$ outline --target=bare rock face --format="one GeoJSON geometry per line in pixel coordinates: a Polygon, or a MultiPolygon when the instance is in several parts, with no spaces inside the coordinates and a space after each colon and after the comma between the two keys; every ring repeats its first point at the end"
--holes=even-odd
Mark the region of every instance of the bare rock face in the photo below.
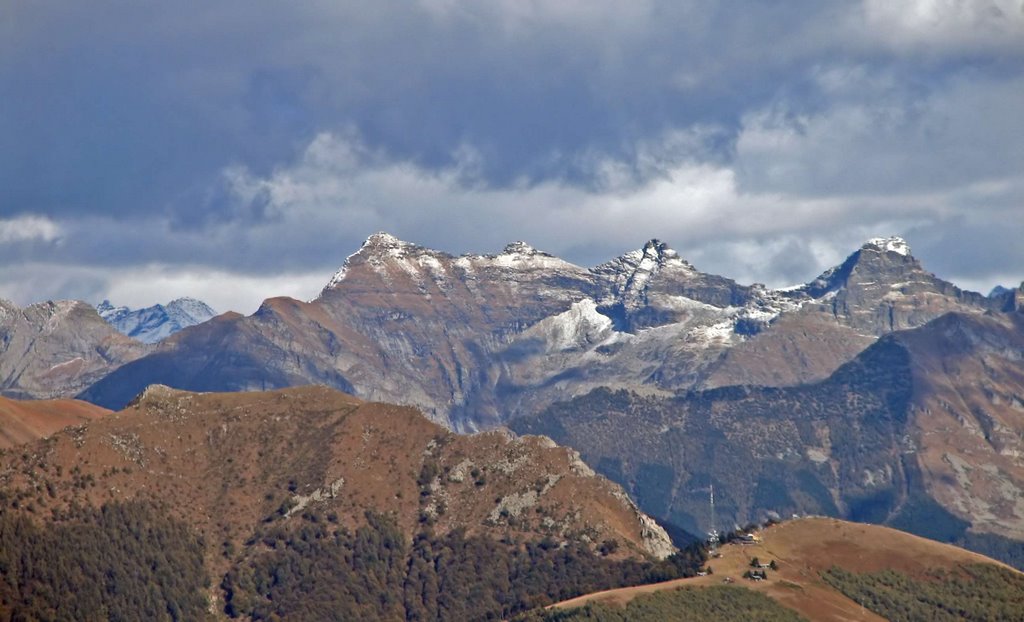
{"type": "Polygon", "coordinates": [[[0,301],[0,394],[17,398],[49,398],[73,396],[126,362],[137,359],[149,351],[146,346],[120,334],[103,320],[91,306],[78,301],[64,301],[37,303],[23,309],[7,301],[0,301]]]}
{"type": "Polygon", "coordinates": [[[909,247],[901,238],[878,238],[868,242],[840,266],[828,271],[803,289],[810,297],[826,302],[832,313],[844,325],[859,331],[879,336],[893,331],[916,327],[947,312],[967,307],[986,309],[995,307],[986,297],[974,292],[965,292],[925,271],[910,253],[909,247]]]}
{"type": "Polygon", "coordinates": [[[925,487],[935,500],[958,517],[970,522],[974,530],[1024,540],[1024,346],[1024,316],[1019,312],[978,317],[949,314],[921,329],[893,335],[913,354],[914,397],[909,414],[912,424],[915,452],[925,487]]]}
{"type": "Polygon", "coordinates": [[[148,384],[161,383],[192,390],[256,390],[319,382],[371,399],[414,405],[453,430],[481,430],[602,386],[630,388],[656,393],[747,383],[782,386],[824,378],[885,333],[922,324],[950,310],[979,313],[1006,303],[962,291],[924,271],[899,238],[871,240],[842,264],[804,287],[779,291],[702,273],[658,239],[595,268],[582,268],[516,241],[496,255],[451,256],[380,233],[372,236],[348,259],[315,300],[270,299],[250,318],[227,315],[167,338],[152,355],[123,367],[84,392],[82,397],[108,407],[121,407],[148,384]]]}

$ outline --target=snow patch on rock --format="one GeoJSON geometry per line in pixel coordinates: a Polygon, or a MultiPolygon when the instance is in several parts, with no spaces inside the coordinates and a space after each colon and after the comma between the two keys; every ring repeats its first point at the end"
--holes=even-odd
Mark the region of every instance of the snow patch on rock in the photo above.
{"type": "Polygon", "coordinates": [[[870,239],[865,243],[864,248],[872,248],[887,252],[893,252],[908,257],[911,253],[909,245],[902,237],[896,236],[890,236],[888,237],[878,237],[870,239]]]}
{"type": "Polygon", "coordinates": [[[611,319],[598,312],[596,302],[588,298],[572,304],[567,311],[542,320],[523,333],[525,337],[543,340],[547,352],[562,351],[588,347],[606,340],[613,332],[611,319]]]}

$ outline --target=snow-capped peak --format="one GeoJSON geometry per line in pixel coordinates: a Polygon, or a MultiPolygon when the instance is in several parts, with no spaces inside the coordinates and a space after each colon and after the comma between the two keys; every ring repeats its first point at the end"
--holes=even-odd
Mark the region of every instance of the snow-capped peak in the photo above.
{"type": "Polygon", "coordinates": [[[655,239],[650,239],[642,248],[631,251],[611,261],[596,267],[594,271],[598,273],[624,273],[631,274],[639,271],[652,274],[668,266],[682,268],[687,271],[695,271],[692,265],[679,257],[678,253],[662,241],[655,239]]]}
{"type": "Polygon", "coordinates": [[[878,237],[868,240],[863,246],[863,248],[872,248],[886,252],[893,252],[905,256],[909,256],[911,251],[909,246],[903,238],[898,236],[891,236],[887,237],[878,237]]]}
{"type": "Polygon", "coordinates": [[[216,311],[202,301],[191,297],[180,297],[164,305],[164,307],[169,317],[176,321],[183,326],[198,324],[212,318],[217,315],[216,311]]]}
{"type": "Polygon", "coordinates": [[[339,285],[346,277],[355,258],[365,258],[369,264],[379,269],[387,258],[402,259],[411,251],[426,250],[421,247],[404,241],[386,232],[378,232],[369,236],[357,251],[347,257],[340,268],[335,272],[326,285],[321,291],[320,296],[339,285]]]}
{"type": "Polygon", "coordinates": [[[129,311],[128,307],[124,306],[119,306],[117,307],[113,306],[109,300],[105,299],[95,307],[100,316],[107,319],[120,313],[129,311]]]}
{"type": "Polygon", "coordinates": [[[173,300],[165,305],[159,304],[150,307],[134,310],[124,306],[113,306],[108,299],[96,306],[99,315],[121,333],[137,339],[145,343],[155,343],[184,328],[204,322],[215,316],[216,312],[205,303],[194,298],[184,297],[173,300]]]}
{"type": "Polygon", "coordinates": [[[363,243],[362,248],[398,248],[408,244],[396,237],[385,232],[378,232],[369,236],[363,243]]]}

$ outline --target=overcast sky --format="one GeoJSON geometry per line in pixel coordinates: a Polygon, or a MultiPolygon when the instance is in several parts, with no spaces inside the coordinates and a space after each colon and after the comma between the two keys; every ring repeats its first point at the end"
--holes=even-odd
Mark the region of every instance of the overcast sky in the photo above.
{"type": "Polygon", "coordinates": [[[777,286],[807,281],[875,235],[903,234],[926,268],[965,287],[982,290],[1024,280],[1024,0],[898,0],[761,2],[552,0],[357,2],[88,2],[8,0],[0,6],[0,296],[22,304],[55,297],[141,306],[193,294],[221,310],[253,311],[265,296],[311,298],[367,236],[379,230],[454,254],[495,251],[518,239],[583,265],[594,265],[659,237],[704,271],[777,286]]]}

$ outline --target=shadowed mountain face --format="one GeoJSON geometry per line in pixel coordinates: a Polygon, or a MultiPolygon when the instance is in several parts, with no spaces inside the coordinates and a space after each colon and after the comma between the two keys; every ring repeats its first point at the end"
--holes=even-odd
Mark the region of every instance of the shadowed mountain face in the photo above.
{"type": "Polygon", "coordinates": [[[895,525],[933,538],[962,541],[969,538],[964,529],[1024,540],[1024,473],[1019,466],[1024,447],[1020,432],[1024,427],[1024,316],[1015,312],[1006,314],[947,314],[919,328],[888,334],[822,382],[787,388],[738,386],[684,393],[670,398],[603,389],[555,406],[540,414],[510,422],[516,432],[547,434],[557,441],[578,448],[589,463],[627,488],[647,512],[696,531],[711,528],[706,488],[715,484],[718,518],[725,526],[770,514],[813,513],[895,525]]]}
{"type": "Polygon", "coordinates": [[[975,313],[1005,305],[1005,301],[964,292],[924,271],[899,239],[872,240],[841,265],[804,287],[780,292],[701,273],[664,244],[655,240],[600,267],[584,269],[517,242],[499,254],[455,257],[378,234],[368,239],[312,302],[271,298],[251,317],[227,315],[170,337],[151,355],[119,369],[84,392],[81,397],[108,407],[120,407],[151,382],[193,390],[250,390],[320,382],[366,398],[416,405],[437,421],[457,430],[483,429],[601,386],[638,388],[658,392],[751,382],[781,386],[823,378],[888,331],[918,325],[951,310],[975,313]]]}
{"type": "Polygon", "coordinates": [[[119,333],[102,319],[90,305],[75,301],[45,302],[22,308],[0,299],[0,393],[8,397],[37,399],[72,396],[118,367],[147,353],[150,348],[119,333]]]}

